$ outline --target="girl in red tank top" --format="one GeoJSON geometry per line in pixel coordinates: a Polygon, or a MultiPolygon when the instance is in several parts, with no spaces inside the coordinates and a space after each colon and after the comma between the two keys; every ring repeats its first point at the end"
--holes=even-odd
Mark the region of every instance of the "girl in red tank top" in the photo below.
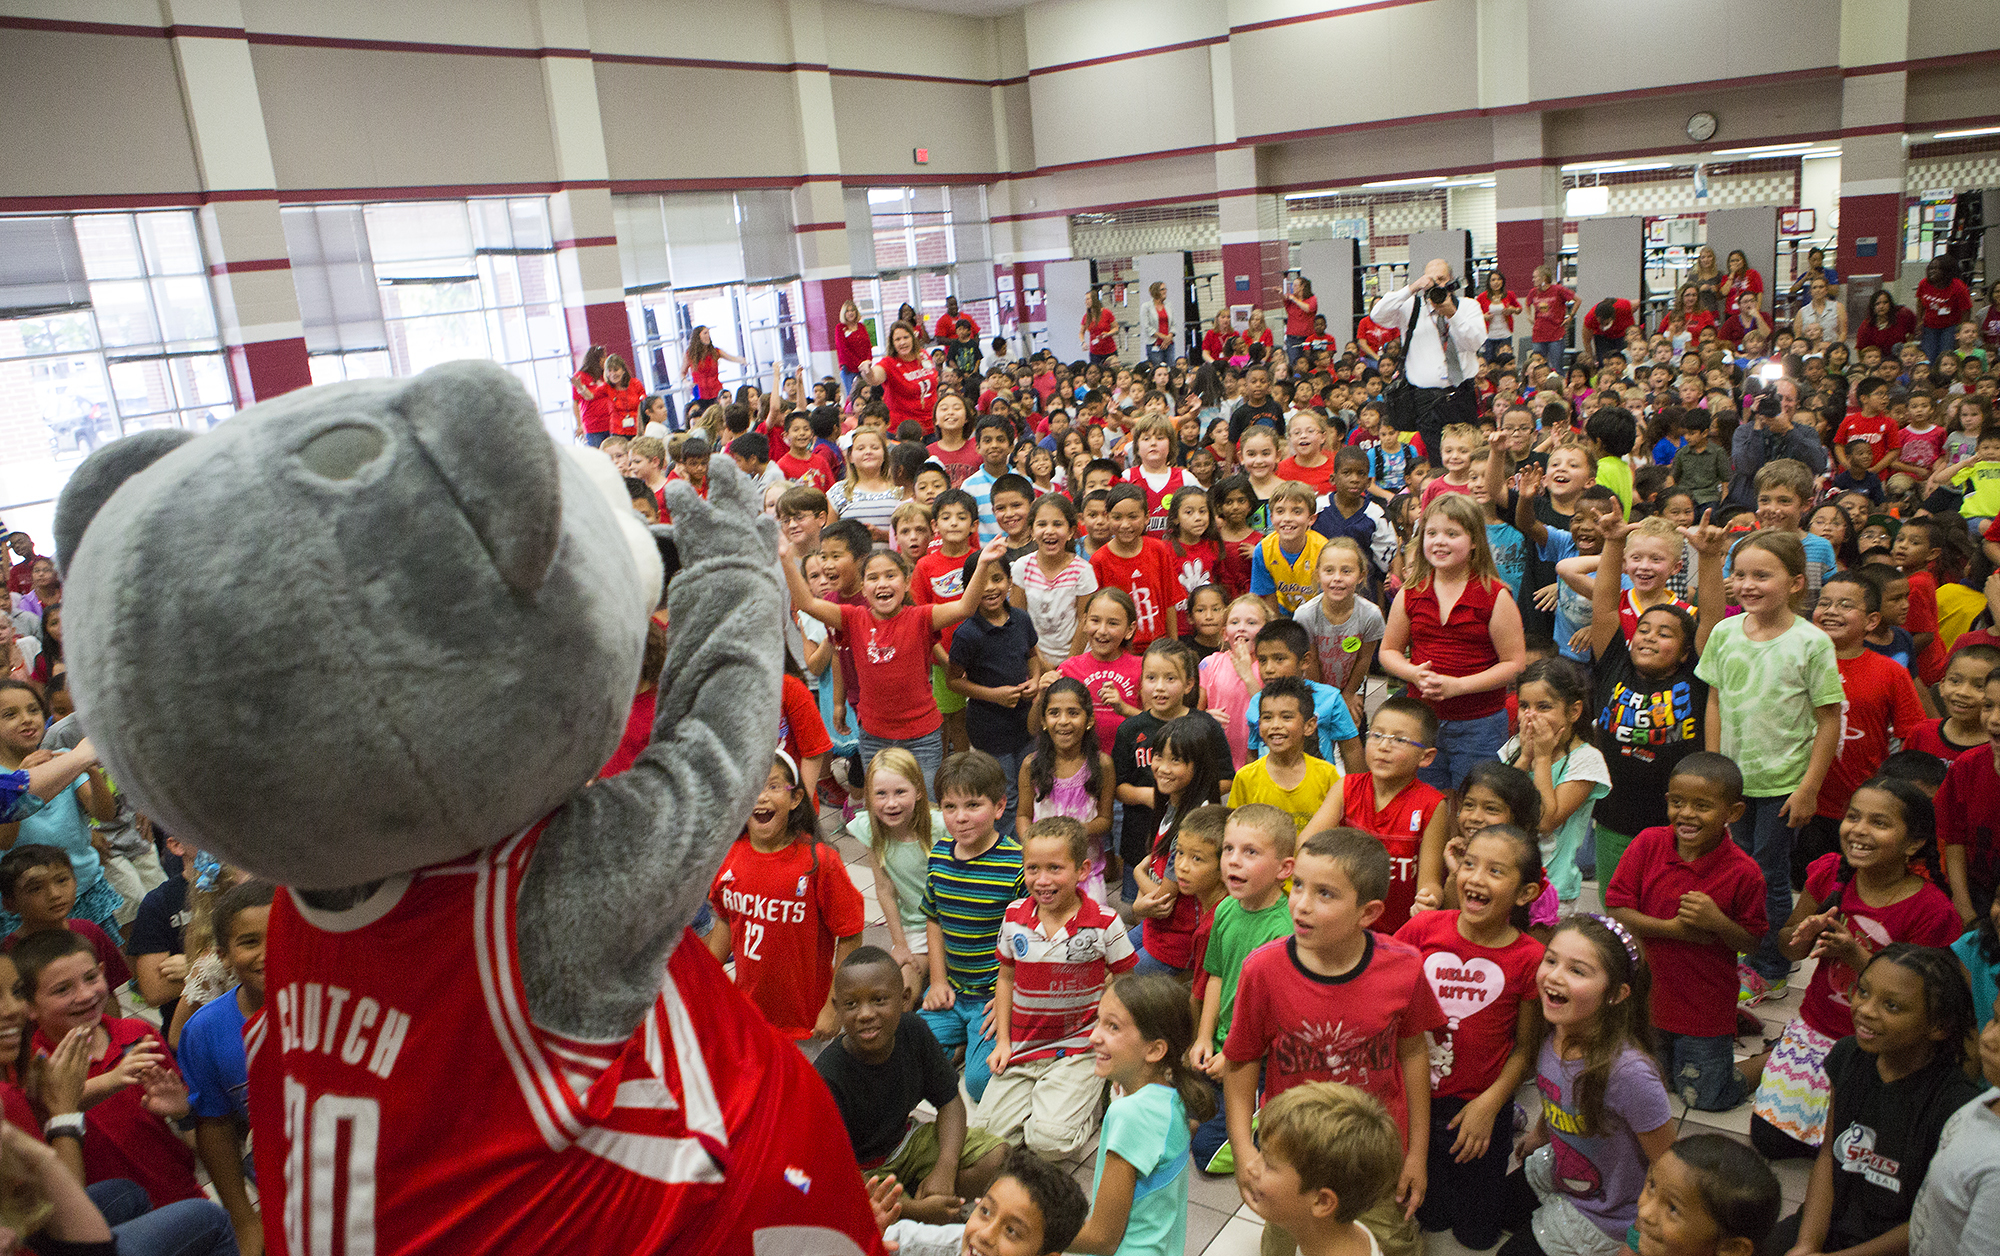
{"type": "Polygon", "coordinates": [[[1475,761],[1493,758],[1506,738],[1505,691],[1527,663],[1519,609],[1496,572],[1480,507],[1467,494],[1444,494],[1426,507],[1420,520],[1415,577],[1392,604],[1379,656],[1385,670],[1409,683],[1412,694],[1431,706],[1440,720],[1439,755],[1419,776],[1440,789],[1457,788],[1475,761]]]}

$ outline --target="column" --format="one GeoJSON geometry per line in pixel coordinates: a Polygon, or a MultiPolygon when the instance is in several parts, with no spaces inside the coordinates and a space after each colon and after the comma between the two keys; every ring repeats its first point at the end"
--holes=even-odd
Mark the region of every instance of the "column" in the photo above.
{"type": "Polygon", "coordinates": [[[1283,223],[1283,202],[1279,196],[1255,191],[1259,183],[1255,150],[1229,149],[1216,153],[1219,219],[1224,303],[1229,306],[1248,305],[1262,309],[1277,346],[1282,347],[1284,328],[1283,282],[1289,265],[1289,246],[1283,223]]]}
{"type": "Polygon", "coordinates": [[[853,296],[853,282],[835,115],[828,62],[825,15],[819,0],[791,0],[787,6],[795,67],[791,77],[797,98],[806,178],[793,193],[793,218],[803,283],[807,340],[814,377],[836,373],[838,361],[834,330],[841,306],[853,296]]]}
{"type": "Polygon", "coordinates": [[[535,0],[532,12],[539,31],[540,60],[560,190],[550,197],[550,216],[567,327],[574,360],[579,361],[590,345],[601,345],[632,364],[633,354],[630,321],[625,303],[596,80],[588,54],[591,32],[580,0],[535,0]]]}
{"type": "Polygon", "coordinates": [[[198,219],[207,256],[221,342],[225,347],[239,406],[310,384],[310,369],[275,189],[275,173],[239,4],[232,0],[162,0],[161,14],[172,31],[171,42],[205,202],[198,219]]]}
{"type": "Polygon", "coordinates": [[[1901,65],[1909,56],[1910,0],[1844,0],[1840,7],[1840,62],[1843,69],[1841,118],[1842,146],[1836,267],[1846,282],[1850,326],[1858,326],[1874,288],[1895,283],[1901,268],[1906,166],[1903,131],[1908,74],[1904,70],[1876,68],[1901,65]]]}
{"type": "MultiPolygon", "coordinates": [[[[1895,283],[1901,267],[1906,177],[1906,151],[1902,129],[1907,72],[1900,70],[1844,78],[1842,85],[1842,144],[1838,242],[1836,267],[1847,284],[1851,301],[1876,287],[1895,283]]],[[[1850,307],[1850,325],[1857,325],[1862,313],[1850,307]]]]}
{"type": "Polygon", "coordinates": [[[1546,154],[1542,114],[1536,113],[1498,115],[1492,119],[1495,173],[1496,244],[1498,264],[1515,291],[1525,293],[1532,285],[1534,268],[1545,263],[1553,268],[1562,245],[1563,201],[1559,162],[1546,154]]]}

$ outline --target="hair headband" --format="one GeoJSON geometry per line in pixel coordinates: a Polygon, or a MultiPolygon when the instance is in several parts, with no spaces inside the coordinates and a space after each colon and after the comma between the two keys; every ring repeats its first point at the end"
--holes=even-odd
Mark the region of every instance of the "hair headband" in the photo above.
{"type": "Polygon", "coordinates": [[[776,759],[785,765],[795,788],[801,784],[801,775],[797,763],[789,753],[781,747],[775,750],[776,759]]]}
{"type": "Polygon", "coordinates": [[[1596,913],[1587,913],[1588,917],[1601,924],[1620,941],[1635,971],[1640,963],[1640,951],[1634,936],[1619,922],[1608,914],[1596,913]]]}

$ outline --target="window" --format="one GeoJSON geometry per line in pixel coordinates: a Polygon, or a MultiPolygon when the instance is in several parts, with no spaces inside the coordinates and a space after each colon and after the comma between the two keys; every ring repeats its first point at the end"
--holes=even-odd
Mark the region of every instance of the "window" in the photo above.
{"type": "Polygon", "coordinates": [[[683,375],[686,346],[697,328],[706,328],[712,344],[744,361],[719,363],[720,385],[729,392],[749,383],[768,389],[774,368],[794,369],[804,360],[803,287],[800,280],[789,193],[770,189],[737,192],[614,197],[621,266],[639,376],[652,391],[672,393],[674,414],[683,416],[693,390],[683,375]]]}
{"type": "Polygon", "coordinates": [[[0,219],[0,503],[10,527],[25,527],[46,542],[55,498],[82,457],[99,445],[142,428],[179,425],[203,431],[235,412],[236,401],[220,340],[206,264],[192,210],[0,219]]]}
{"type": "Polygon", "coordinates": [[[984,189],[977,186],[949,187],[869,188],[866,193],[873,238],[876,281],[856,280],[857,302],[880,347],[886,329],[907,302],[927,330],[934,331],[948,297],[958,297],[961,312],[971,317],[987,340],[999,330],[999,313],[995,295],[984,189]]]}
{"type": "Polygon", "coordinates": [[[552,435],[566,441],[574,431],[570,390],[571,348],[545,197],[288,207],[283,211],[305,320],[314,382],[413,375],[443,362],[467,357],[489,359],[509,368],[533,396],[552,435]]]}

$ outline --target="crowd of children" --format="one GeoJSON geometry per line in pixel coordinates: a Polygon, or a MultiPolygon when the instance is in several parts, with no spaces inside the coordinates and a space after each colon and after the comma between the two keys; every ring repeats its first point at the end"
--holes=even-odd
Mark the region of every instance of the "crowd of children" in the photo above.
{"type": "MultiPolygon", "coordinates": [[[[1554,336],[1517,366],[1503,336],[1489,338],[1472,420],[1443,426],[1434,449],[1396,426],[1394,335],[1337,344],[1217,323],[1197,363],[982,363],[977,337],[897,323],[890,357],[814,384],[802,374],[702,406],[694,433],[669,432],[611,357],[579,429],[626,473],[635,511],[661,519],[672,479],[704,491],[716,453],[766,484],[800,637],[763,791],[717,872],[696,931],[772,1025],[808,1053],[834,1096],[887,1237],[907,1253],[1181,1253],[1194,1178],[1233,1176],[1271,1254],[1420,1253],[1428,1231],[1510,1255],[1993,1251],[2000,1228],[2000,904],[2000,434],[1979,337],[1946,352],[1823,343],[1829,319],[1778,331],[1746,304],[1703,322],[1699,291],[1654,336],[1595,310],[1593,349],[1572,366],[1554,336]],[[1747,1107],[1751,1138],[1677,1137],[1676,1111],[1747,1107]],[[1811,960],[1797,1015],[1768,1043],[1748,1010],[1781,994],[1811,960]],[[1812,1163],[1802,1206],[1785,1218],[1769,1159],[1812,1163]],[[839,843],[867,851],[861,887],[839,843]],[[871,895],[884,929],[865,945],[871,895]]],[[[254,1185],[245,1178],[242,1023],[261,1006],[263,929],[273,894],[132,814],[66,710],[56,569],[18,532],[8,539],[10,678],[0,679],[0,908],[0,1083],[6,1152],[51,1206],[40,1238],[144,1252],[258,1250],[254,1185]]],[[[607,774],[624,769],[652,722],[650,674],[607,774]]],[[[1522,308],[1568,319],[1563,290],[1543,278],[1522,308]]],[[[670,626],[659,620],[646,664],[656,674],[670,626]]],[[[1498,275],[1482,308],[1510,309],[1498,275]]]]}
{"type": "MultiPolygon", "coordinates": [[[[838,1097],[859,1157],[911,1244],[1022,1199],[1028,1159],[1079,1170],[1096,1146],[1092,1192],[1060,1206],[1069,1252],[1180,1252],[1191,1174],[1232,1175],[1265,1221],[1264,1250],[1421,1252],[1426,1231],[1510,1253],[1967,1250],[1965,1219],[1995,1207],[1999,1092],[1982,1093],[1964,1044],[1986,1026],[1985,1072],[2000,1073],[1995,885],[2000,876],[2000,652],[1989,628],[2000,548],[1979,451],[1993,390],[1981,367],[1947,390],[1910,354],[1848,356],[1788,332],[1721,345],[1707,324],[1602,342],[1586,370],[1489,344],[1476,421],[1445,426],[1434,452],[1390,422],[1394,348],[1309,340],[1287,355],[1224,334],[1200,364],[1002,363],[971,379],[941,370],[935,424],[897,429],[865,385],[790,406],[755,396],[711,409],[709,426],[791,422],[799,464],[880,443],[903,497],[890,528],[799,480],[773,495],[800,620],[829,629],[806,677],[833,732],[817,817],[797,809],[788,842],[815,850],[846,814],[868,853],[889,946],[862,947],[841,862],[826,851],[787,922],[812,936],[782,992],[762,993],[772,966],[736,947],[737,980],[812,1052],[838,1097]],[[1675,1142],[1675,1111],[1747,1107],[1754,1147],[1712,1135],[1675,1142]],[[1799,1014],[1768,1044],[1744,1025],[1814,959],[1799,1014]],[[1785,1220],[1767,1158],[1815,1158],[1803,1208],[1785,1220]],[[1515,1104],[1532,1080],[1540,1112],[1515,1104]]],[[[784,759],[739,851],[805,797],[784,759]]],[[[710,946],[732,955],[725,901],[710,946]]]]}

